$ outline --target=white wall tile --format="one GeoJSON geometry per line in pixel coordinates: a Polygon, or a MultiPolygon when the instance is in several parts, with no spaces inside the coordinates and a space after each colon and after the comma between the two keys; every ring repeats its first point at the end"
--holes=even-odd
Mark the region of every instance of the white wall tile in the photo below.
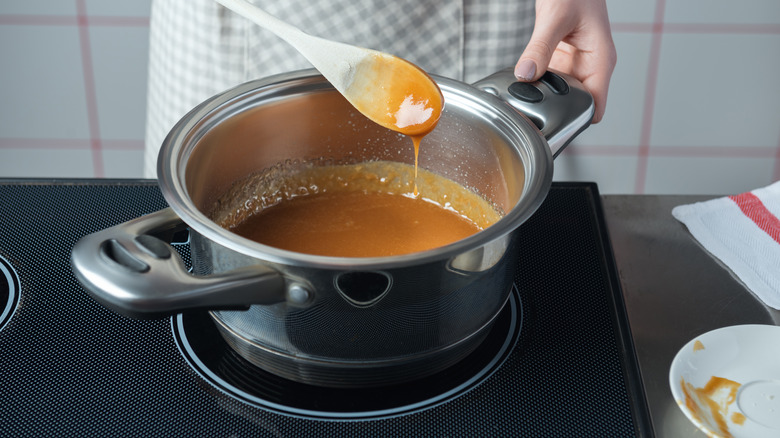
{"type": "Polygon", "coordinates": [[[742,0],[738,1],[730,0],[666,0],[665,5],[664,23],[692,23],[721,25],[725,23],[732,24],[780,24],[780,0],[742,0]]]}
{"type": "Polygon", "coordinates": [[[63,15],[74,16],[77,14],[76,1],[50,0],[3,0],[0,4],[0,14],[42,15],[63,15]]]}
{"type": "Polygon", "coordinates": [[[656,0],[606,0],[609,17],[611,22],[636,23],[651,23],[653,22],[656,5],[656,0]]]}
{"type": "Polygon", "coordinates": [[[23,26],[8,25],[0,27],[0,59],[4,60],[0,85],[0,136],[27,138],[88,138],[89,134],[84,83],[84,75],[81,63],[78,28],[74,26],[23,26]]]}
{"type": "Polygon", "coordinates": [[[777,148],[780,131],[780,82],[777,78],[780,68],[780,35],[700,34],[668,34],[663,36],[651,140],[651,145],[679,146],[752,146],[777,148]]]}
{"type": "Polygon", "coordinates": [[[108,178],[143,178],[143,150],[103,150],[103,160],[105,175],[108,178]]]}
{"type": "MultiPolygon", "coordinates": [[[[555,159],[553,180],[558,181],[585,181],[597,183],[601,194],[620,194],[633,193],[635,184],[637,161],[636,156],[621,156],[597,154],[589,154],[583,151],[577,152],[567,149],[555,159]]],[[[568,147],[576,148],[575,144],[568,147]]]]}
{"type": "Polygon", "coordinates": [[[768,185],[772,182],[772,174],[775,161],[763,158],[715,157],[660,157],[650,156],[648,163],[648,170],[646,184],[646,193],[665,194],[698,194],[711,195],[740,193],[768,185]]]}
{"type": "Polygon", "coordinates": [[[145,133],[146,94],[148,55],[148,28],[91,26],[89,30],[100,130],[101,137],[112,139],[143,139],[145,133]]]}
{"type": "Polygon", "coordinates": [[[0,150],[0,177],[41,177],[46,178],[63,177],[93,177],[93,169],[92,152],[88,149],[47,149],[29,148],[25,149],[4,148],[0,150]]]}
{"type": "Polygon", "coordinates": [[[148,17],[151,9],[151,0],[114,1],[98,0],[85,0],[87,15],[106,16],[137,17],[148,17]]]}

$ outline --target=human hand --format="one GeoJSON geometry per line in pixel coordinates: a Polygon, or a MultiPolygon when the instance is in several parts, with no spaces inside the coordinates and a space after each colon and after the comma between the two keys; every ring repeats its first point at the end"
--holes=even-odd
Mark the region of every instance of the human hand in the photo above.
{"type": "Polygon", "coordinates": [[[531,82],[539,79],[548,67],[570,74],[582,82],[586,89],[594,96],[595,112],[592,123],[598,123],[604,115],[606,104],[609,84],[617,59],[616,49],[612,38],[605,0],[536,0],[536,17],[535,26],[529,43],[516,64],[514,72],[518,80],[531,82]]]}

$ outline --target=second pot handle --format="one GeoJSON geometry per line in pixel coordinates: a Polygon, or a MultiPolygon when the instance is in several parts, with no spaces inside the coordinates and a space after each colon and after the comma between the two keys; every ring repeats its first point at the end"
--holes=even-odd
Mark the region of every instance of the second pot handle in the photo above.
{"type": "Polygon", "coordinates": [[[473,84],[476,87],[499,97],[528,118],[538,127],[547,140],[554,157],[558,155],[572,139],[590,125],[595,111],[594,99],[580,81],[569,75],[549,69],[538,81],[529,83],[519,82],[514,75],[512,68],[507,68],[491,75],[473,84]]]}
{"type": "Polygon", "coordinates": [[[95,299],[113,311],[130,317],[143,318],[163,317],[190,309],[244,309],[251,304],[270,304],[285,301],[287,295],[283,276],[273,269],[258,265],[249,266],[223,273],[207,276],[196,276],[189,273],[179,255],[164,239],[177,231],[185,229],[184,222],[169,208],[161,210],[86,236],[76,243],[71,253],[71,264],[76,277],[95,299]]]}

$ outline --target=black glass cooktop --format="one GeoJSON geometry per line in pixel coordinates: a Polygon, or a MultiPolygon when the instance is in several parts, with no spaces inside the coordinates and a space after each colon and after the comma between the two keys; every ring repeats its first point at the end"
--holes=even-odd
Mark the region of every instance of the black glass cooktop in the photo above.
{"type": "MultiPolygon", "coordinates": [[[[163,320],[135,320],[116,315],[92,300],[76,281],[69,267],[70,248],[82,236],[167,206],[156,185],[150,181],[75,181],[0,180],[0,436],[307,436],[567,436],[612,437],[653,436],[596,186],[588,183],[555,183],[541,209],[521,228],[519,265],[513,294],[485,342],[466,360],[437,375],[391,388],[351,389],[323,389],[289,382],[253,368],[221,341],[206,313],[190,313],[163,320]]],[[[173,245],[187,259],[186,235],[173,245]]]]}

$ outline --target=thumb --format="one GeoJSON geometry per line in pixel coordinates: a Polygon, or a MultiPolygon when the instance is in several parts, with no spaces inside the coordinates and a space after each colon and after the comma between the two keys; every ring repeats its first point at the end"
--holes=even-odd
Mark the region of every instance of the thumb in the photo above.
{"type": "Polygon", "coordinates": [[[578,14],[576,6],[580,4],[577,0],[569,2],[536,0],[536,14],[533,32],[527,45],[515,66],[514,73],[518,80],[528,82],[538,80],[546,71],[559,44],[568,33],[574,28],[578,14]]]}
{"type": "Polygon", "coordinates": [[[550,35],[539,36],[535,31],[528,44],[519,59],[514,69],[514,75],[521,81],[530,82],[539,79],[548,67],[556,47],[560,41],[560,38],[556,39],[554,36],[550,35]]]}

